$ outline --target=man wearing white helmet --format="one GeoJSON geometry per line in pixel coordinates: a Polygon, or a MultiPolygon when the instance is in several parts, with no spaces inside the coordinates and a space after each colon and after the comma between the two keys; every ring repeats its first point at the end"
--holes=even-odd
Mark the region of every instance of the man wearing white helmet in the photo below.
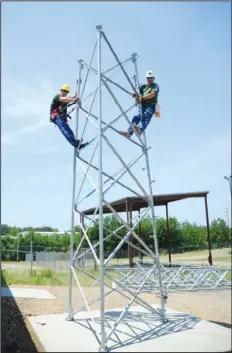
{"type": "Polygon", "coordinates": [[[70,144],[76,148],[81,149],[87,145],[89,143],[81,143],[82,141],[76,139],[73,132],[69,126],[68,124],[67,117],[68,117],[67,108],[68,103],[74,103],[78,101],[77,91],[72,97],[67,97],[67,96],[70,91],[70,87],[67,85],[63,85],[60,89],[60,94],[56,94],[53,99],[50,106],[50,121],[54,123],[59,128],[61,132],[69,142],[70,144]]]}
{"type": "Polygon", "coordinates": [[[155,78],[153,73],[150,69],[146,74],[147,84],[141,85],[139,90],[140,96],[133,94],[133,98],[135,98],[138,103],[141,103],[142,113],[142,117],[140,113],[133,117],[132,122],[133,128],[129,127],[127,131],[120,131],[121,134],[127,137],[131,137],[134,132],[139,135],[144,132],[151,120],[151,119],[155,112],[155,108],[158,101],[159,88],[158,84],[154,82],[155,78]]]}

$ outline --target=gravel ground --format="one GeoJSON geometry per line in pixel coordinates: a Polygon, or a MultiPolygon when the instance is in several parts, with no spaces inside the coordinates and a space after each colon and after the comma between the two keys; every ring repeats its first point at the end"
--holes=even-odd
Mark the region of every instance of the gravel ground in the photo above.
{"type": "MultiPolygon", "coordinates": [[[[176,293],[170,294],[167,303],[167,307],[178,311],[182,311],[205,320],[209,320],[218,321],[231,324],[231,292],[227,289],[226,291],[210,292],[176,293]]],[[[17,303],[24,314],[33,316],[36,315],[62,313],[67,312],[68,288],[48,286],[42,288],[47,290],[57,298],[53,301],[47,300],[16,299],[17,303]]],[[[119,294],[114,292],[106,298],[106,309],[118,308],[126,304],[128,300],[119,294]]],[[[83,305],[79,290],[75,287],[73,290],[73,306],[75,307],[83,305]]],[[[90,290],[86,288],[85,293],[90,301],[96,299],[99,294],[99,288],[93,288],[90,290]]],[[[144,294],[140,297],[146,299],[149,303],[153,304],[160,303],[159,298],[154,295],[148,294],[144,294]]],[[[92,310],[99,310],[99,303],[92,304],[92,310]]],[[[22,286],[25,287],[32,288],[29,286],[22,286]]]]}
{"type": "MultiPolygon", "coordinates": [[[[67,308],[68,288],[62,287],[57,287],[48,286],[44,287],[39,287],[47,290],[57,298],[53,301],[49,300],[25,299],[2,298],[2,338],[6,345],[2,347],[2,353],[22,352],[26,351],[32,353],[43,350],[42,349],[35,337],[30,338],[33,333],[27,323],[27,316],[31,316],[47,314],[55,314],[67,312],[67,308]],[[10,333],[7,328],[14,326],[10,333]]],[[[168,300],[167,307],[178,311],[182,311],[197,317],[201,319],[213,321],[220,323],[231,328],[231,291],[226,291],[212,292],[176,293],[170,294],[168,300]]],[[[127,300],[117,293],[112,293],[106,300],[106,309],[119,308],[126,304],[127,300]]],[[[76,307],[82,305],[82,300],[78,288],[73,288],[73,306],[76,307]]],[[[93,288],[90,290],[85,289],[85,293],[88,293],[88,300],[96,299],[99,294],[99,288],[93,288]]],[[[150,294],[144,294],[140,297],[146,299],[149,303],[154,304],[159,303],[159,298],[150,294]]],[[[99,303],[92,304],[93,311],[99,309],[99,303]]],[[[18,286],[16,287],[33,288],[30,286],[18,286]]]]}

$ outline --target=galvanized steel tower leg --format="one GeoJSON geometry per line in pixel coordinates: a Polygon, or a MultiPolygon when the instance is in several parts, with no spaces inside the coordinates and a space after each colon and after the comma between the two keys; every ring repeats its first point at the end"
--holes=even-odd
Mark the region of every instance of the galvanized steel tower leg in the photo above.
{"type": "MultiPolygon", "coordinates": [[[[158,274],[160,290],[160,298],[161,302],[162,316],[163,320],[165,320],[165,311],[164,300],[165,298],[163,290],[161,273],[160,269],[160,265],[159,250],[157,234],[156,225],[156,221],[154,204],[153,200],[152,183],[150,168],[148,153],[146,137],[145,130],[143,134],[144,140],[144,151],[146,163],[146,167],[148,183],[148,187],[149,193],[148,191],[149,198],[148,202],[150,206],[152,221],[153,233],[155,249],[156,259],[155,261],[158,269],[158,274]]],[[[134,64],[137,87],[139,88],[139,80],[137,64],[137,54],[133,53],[135,54],[132,54],[132,61],[134,64]]],[[[142,116],[142,108],[140,103],[139,107],[141,116],[142,116]]]]}
{"type": "Polygon", "coordinates": [[[101,48],[101,34],[102,26],[98,25],[96,28],[98,32],[98,156],[99,160],[98,165],[99,170],[98,173],[98,181],[99,181],[98,185],[99,191],[99,238],[100,246],[99,244],[100,256],[100,308],[101,330],[101,342],[100,351],[105,352],[105,329],[104,312],[105,308],[104,297],[104,274],[105,270],[104,261],[104,254],[103,231],[103,191],[102,168],[102,91],[101,86],[102,84],[101,79],[102,81],[101,48]]]}
{"type": "MultiPolygon", "coordinates": [[[[68,305],[68,313],[67,320],[72,320],[72,287],[73,273],[72,269],[73,265],[73,253],[74,233],[74,229],[75,207],[75,203],[76,181],[76,150],[74,147],[73,156],[73,175],[72,196],[72,204],[71,221],[71,225],[70,246],[70,252],[69,273],[69,284],[68,305]]],[[[79,77],[77,81],[77,88],[78,94],[80,93],[81,81],[81,73],[83,66],[81,62],[79,62],[80,66],[79,67],[79,77]]],[[[78,136],[79,114],[79,106],[77,103],[76,116],[76,129],[75,134],[76,140],[78,136]]]]}

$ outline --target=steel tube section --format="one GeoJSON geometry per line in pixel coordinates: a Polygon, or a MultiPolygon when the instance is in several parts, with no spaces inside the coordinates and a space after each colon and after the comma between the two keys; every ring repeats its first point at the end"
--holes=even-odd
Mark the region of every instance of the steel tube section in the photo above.
{"type": "MultiPolygon", "coordinates": [[[[108,130],[108,128],[118,121],[122,116],[125,116],[123,115],[125,114],[121,113],[103,128],[103,132],[106,132],[104,131],[108,130]]],[[[134,104],[131,106],[126,110],[125,111],[126,115],[133,107],[134,109],[134,104]]]]}
{"type": "MultiPolygon", "coordinates": [[[[122,136],[118,130],[112,126],[111,126],[102,120],[102,124],[107,125],[109,125],[109,128],[116,132],[117,133],[122,137],[122,136]]],[[[130,140],[130,142],[136,145],[141,148],[142,148],[144,147],[135,141],[134,140],[130,140]]],[[[87,115],[88,115],[88,112],[87,110],[86,110],[82,107],[79,108],[87,115]]],[[[98,117],[95,115],[91,113],[90,115],[89,113],[89,116],[93,117],[96,120],[98,120],[98,117]]],[[[88,118],[92,124],[96,127],[96,125],[92,122],[90,118],[88,116],[88,118]]],[[[126,136],[125,138],[128,140],[128,139],[126,136]]],[[[128,120],[129,122],[129,119],[128,120]]]]}
{"type": "MultiPolygon", "coordinates": [[[[114,153],[118,158],[123,166],[126,168],[126,164],[121,156],[116,150],[107,137],[103,135],[103,137],[114,153]]],[[[129,168],[128,172],[133,179],[137,185],[141,190],[147,198],[148,200],[149,198],[145,189],[144,189],[142,185],[130,170],[129,168]]]]}
{"type": "MultiPolygon", "coordinates": [[[[71,267],[73,263],[73,256],[74,234],[74,224],[75,208],[74,210],[75,205],[75,201],[76,179],[76,150],[74,147],[73,156],[73,175],[72,196],[72,205],[71,222],[71,226],[70,247],[70,251],[69,278],[69,283],[68,304],[68,313],[67,320],[72,320],[72,278],[73,278],[72,274],[72,269],[71,267]]],[[[78,137],[79,110],[79,106],[77,103],[76,118],[76,133],[75,135],[77,139],[78,137]]],[[[79,93],[80,92],[81,82],[81,72],[83,67],[81,63],[80,65],[79,70],[79,76],[77,84],[78,85],[77,89],[79,93]]]]}
{"type": "MultiPolygon", "coordinates": [[[[97,150],[98,144],[98,142],[97,142],[92,155],[90,159],[90,162],[88,163],[87,172],[88,172],[91,165],[93,159],[97,150]]],[[[78,194],[76,198],[75,205],[77,205],[77,200],[78,200],[81,193],[82,189],[84,185],[84,183],[86,179],[86,174],[85,174],[79,190],[78,194]]],[[[95,187],[94,190],[95,191],[96,191],[95,187]]]]}
{"type": "MultiPolygon", "coordinates": [[[[137,196],[138,196],[146,200],[147,202],[147,198],[145,197],[143,197],[137,193],[132,189],[125,185],[119,181],[117,181],[117,185],[118,184],[123,187],[125,188],[137,196]]],[[[108,174],[104,172],[102,172],[103,175],[110,178],[111,180],[115,180],[115,178],[114,178],[108,174]]],[[[91,163],[91,167],[96,170],[99,170],[99,168],[92,164],[91,163]]],[[[87,164],[88,164],[88,162],[82,158],[81,157],[77,158],[82,161],[87,164]]],[[[124,167],[125,169],[125,166],[124,167]]]]}
{"type": "Polygon", "coordinates": [[[171,237],[170,233],[169,220],[168,207],[168,203],[165,205],[166,209],[166,217],[167,233],[167,242],[168,248],[169,258],[169,262],[171,265],[171,237]]]}
{"type": "Polygon", "coordinates": [[[104,352],[106,347],[105,346],[105,332],[104,309],[105,305],[104,300],[104,271],[105,273],[104,264],[104,254],[103,231],[103,189],[102,166],[102,162],[103,164],[102,157],[102,95],[101,84],[102,76],[101,78],[102,73],[101,62],[102,58],[101,57],[101,46],[102,26],[98,25],[96,28],[98,33],[98,116],[98,134],[99,156],[99,174],[98,172],[99,188],[99,239],[100,245],[99,243],[100,257],[100,307],[101,329],[101,345],[100,350],[104,352]]]}
{"type": "MultiPolygon", "coordinates": [[[[90,70],[88,70],[85,78],[85,83],[84,81],[83,87],[80,98],[82,99],[84,92],[85,88],[88,78],[90,70]]],[[[93,51],[92,56],[90,60],[90,65],[89,63],[90,67],[93,61],[97,46],[97,42],[99,41],[96,40],[93,51]]]]}
{"type": "MultiPolygon", "coordinates": [[[[110,88],[107,83],[103,81],[104,84],[106,88],[110,94],[116,105],[117,105],[121,112],[124,116],[128,124],[132,127],[133,127],[133,126],[129,119],[127,115],[118,101],[110,88]]],[[[143,147],[144,147],[143,142],[140,136],[138,135],[136,135],[143,147]]]]}
{"type": "MultiPolygon", "coordinates": [[[[111,233],[103,239],[105,241],[113,236],[117,237],[120,241],[123,239],[122,237],[117,234],[117,232],[123,228],[124,228],[124,225],[122,225],[114,231],[113,232],[109,229],[106,227],[104,227],[104,231],[105,230],[111,233]]],[[[149,253],[144,250],[137,247],[136,245],[132,244],[126,239],[125,242],[133,247],[134,249],[139,250],[146,256],[151,256],[149,253]]],[[[84,256],[91,251],[90,250],[89,248],[88,250],[80,255],[75,259],[77,260],[84,256]]],[[[149,210],[149,208],[147,208],[146,210],[145,208],[143,215],[142,214],[142,219],[145,217],[149,210]]],[[[94,250],[99,244],[99,242],[93,246],[94,250]]],[[[98,222],[96,221],[92,221],[94,222],[98,224],[98,222]]]]}
{"type": "MultiPolygon", "coordinates": [[[[156,310],[149,304],[145,301],[140,298],[137,298],[136,301],[137,303],[146,309],[152,311],[152,312],[156,312],[156,310]]],[[[81,268],[75,265],[74,267],[78,270],[82,272],[87,275],[93,279],[100,281],[99,280],[99,279],[93,275],[89,273],[81,268]]],[[[124,297],[128,299],[131,299],[131,294],[133,297],[134,293],[129,290],[130,296],[124,293],[119,291],[118,293],[124,297]]],[[[106,287],[116,291],[117,290],[110,285],[106,283],[105,284],[106,287]]],[[[112,282],[113,280],[113,278],[106,274],[107,277],[111,279],[112,282]]],[[[124,287],[123,289],[126,291],[127,291],[127,288],[124,287]]],[[[120,286],[123,287],[123,285],[120,286]]]]}
{"type": "Polygon", "coordinates": [[[136,239],[143,245],[145,249],[149,252],[151,258],[152,257],[155,261],[156,257],[155,255],[152,251],[146,244],[143,240],[139,238],[139,237],[128,225],[118,214],[110,204],[105,200],[105,203],[108,208],[112,211],[121,222],[122,223],[124,224],[127,229],[131,231],[136,239]]]}
{"type": "MultiPolygon", "coordinates": [[[[132,93],[131,92],[127,90],[123,87],[109,78],[110,77],[105,76],[102,72],[102,76],[101,74],[102,79],[104,79],[104,82],[109,82],[113,84],[119,88],[126,93],[130,95],[132,95],[132,93]]],[[[83,62],[83,64],[88,70],[94,72],[92,73],[98,74],[97,70],[93,69],[89,64],[83,62]]]]}
{"type": "Polygon", "coordinates": [[[150,276],[152,272],[153,269],[151,269],[147,274],[138,289],[125,308],[125,310],[121,313],[113,327],[108,335],[106,339],[106,343],[107,342],[116,329],[126,312],[128,312],[128,311],[133,303],[140,293],[143,288],[143,287],[147,280],[150,276]]]}
{"type": "Polygon", "coordinates": [[[96,190],[98,192],[100,192],[97,186],[92,179],[92,177],[88,174],[86,170],[80,161],[79,157],[78,159],[77,157],[77,161],[84,173],[92,185],[96,190]]]}
{"type": "Polygon", "coordinates": [[[207,196],[204,197],[205,205],[206,218],[207,232],[207,238],[209,254],[208,261],[211,266],[213,265],[213,261],[211,249],[212,248],[211,243],[210,227],[209,220],[208,209],[207,200],[207,196]]]}
{"type": "Polygon", "coordinates": [[[127,62],[131,61],[131,57],[128,58],[124,60],[125,61],[120,62],[120,64],[119,64],[117,64],[103,72],[104,75],[108,73],[114,69],[120,66],[121,63],[121,65],[122,65],[126,63],[127,62]]]}
{"type": "MultiPolygon", "coordinates": [[[[159,249],[158,244],[157,234],[156,227],[156,221],[154,203],[153,199],[152,184],[150,169],[148,154],[148,152],[146,148],[147,146],[146,139],[146,135],[144,131],[145,152],[146,166],[146,168],[148,181],[149,195],[149,203],[151,208],[151,212],[153,231],[154,241],[156,256],[156,262],[158,269],[158,274],[160,289],[160,297],[161,303],[162,317],[164,322],[166,320],[165,315],[164,295],[163,291],[162,282],[160,263],[159,249]]],[[[136,57],[134,56],[132,62],[133,60],[135,71],[135,76],[137,85],[139,86],[139,78],[137,64],[136,57]]],[[[139,108],[140,106],[140,113],[142,117],[142,108],[140,103],[139,108]]]]}
{"type": "MultiPolygon", "coordinates": [[[[93,107],[97,94],[97,90],[96,93],[93,98],[92,102],[89,109],[88,116],[89,117],[90,112],[91,114],[92,108],[93,107]]],[[[82,138],[83,138],[88,122],[92,120],[88,119],[86,119],[85,123],[81,137],[82,138]]]]}
{"type": "MultiPolygon", "coordinates": [[[[127,109],[126,108],[125,112],[119,114],[118,116],[108,123],[107,123],[102,120],[102,124],[106,125],[105,126],[102,130],[104,132],[110,128],[114,131],[120,134],[120,136],[122,136],[119,131],[112,126],[112,124],[113,124],[119,120],[123,115],[128,113],[134,106],[134,104],[127,109]]],[[[89,118],[92,117],[96,120],[98,120],[98,117],[95,115],[87,111],[87,110],[82,107],[79,108],[84,112],[84,113],[89,121],[91,122],[93,126],[97,129],[97,125],[89,118]]],[[[140,147],[141,147],[138,143],[137,145],[140,147]]]]}
{"type": "Polygon", "coordinates": [[[82,237],[79,243],[75,252],[74,253],[73,257],[73,261],[76,260],[77,260],[76,257],[77,253],[78,253],[85,238],[83,237],[82,237]]]}
{"type": "Polygon", "coordinates": [[[90,113],[85,109],[81,106],[80,109],[85,113],[86,117],[97,130],[98,128],[98,123],[96,123],[90,118],[93,117],[94,117],[96,121],[97,120],[99,119],[91,113],[90,113]]]}
{"type": "Polygon", "coordinates": [[[103,75],[102,76],[103,78],[114,85],[119,88],[124,92],[130,95],[130,96],[132,95],[130,91],[127,90],[123,87],[109,78],[103,75]]]}
{"type": "MultiPolygon", "coordinates": [[[[107,277],[116,283],[120,287],[124,290],[128,292],[130,295],[134,296],[134,292],[129,289],[129,288],[125,286],[118,280],[113,278],[107,273],[106,272],[106,277],[107,277]]],[[[140,301],[140,306],[141,304],[141,303],[149,310],[153,313],[156,313],[159,317],[161,316],[160,312],[153,308],[151,305],[141,298],[138,298],[136,299],[140,301]]]]}
{"type": "MultiPolygon", "coordinates": [[[[100,300],[100,296],[96,299],[94,299],[89,302],[88,303],[89,307],[90,306],[95,303],[99,301],[100,300]]],[[[81,307],[78,309],[74,311],[74,315],[81,311],[83,311],[84,308],[85,310],[85,306],[81,307]]],[[[109,292],[105,293],[105,298],[115,291],[117,290],[115,289],[111,289],[109,292]]],[[[99,282],[99,279],[96,279],[96,282],[99,282]]]]}
{"type": "MultiPolygon", "coordinates": [[[[102,81],[106,88],[110,94],[112,98],[126,119],[128,124],[132,127],[132,125],[129,119],[126,114],[126,113],[123,109],[118,101],[110,88],[107,83],[106,80],[102,79],[102,81]]],[[[88,64],[84,63],[83,64],[83,65],[90,69],[93,72],[97,74],[97,71],[90,67],[88,64]]],[[[137,136],[143,146],[143,142],[140,136],[138,134],[137,136]]],[[[133,141],[132,139],[131,141],[133,141]]]]}
{"type": "MultiPolygon", "coordinates": [[[[124,243],[125,243],[128,237],[130,237],[131,233],[131,231],[128,231],[127,233],[122,239],[113,251],[105,261],[105,265],[109,262],[120,249],[124,243]]],[[[139,224],[140,220],[139,218],[138,220],[134,225],[133,227],[132,224],[132,220],[131,218],[130,223],[127,224],[131,227],[132,230],[136,228],[136,226],[139,224]]],[[[131,242],[130,242],[131,244],[133,243],[131,242]]]]}
{"type": "Polygon", "coordinates": [[[90,314],[92,320],[94,323],[94,320],[91,312],[86,298],[82,288],[79,281],[74,269],[73,265],[71,268],[73,273],[73,275],[79,288],[81,295],[81,296],[86,307],[86,308],[90,314]]]}
{"type": "Polygon", "coordinates": [[[99,260],[91,243],[88,237],[87,233],[82,226],[81,224],[81,227],[84,234],[84,236],[86,240],[87,241],[90,248],[90,250],[91,250],[98,265],[100,265],[99,260]]]}
{"type": "MultiPolygon", "coordinates": [[[[75,203],[76,207],[78,205],[90,196],[97,190],[93,189],[92,188],[91,192],[90,192],[83,197],[82,199],[77,202],[77,199],[76,201],[76,205],[75,203]]],[[[121,172],[125,169],[124,167],[119,170],[119,171],[112,175],[112,178],[115,178],[119,173],[123,173],[121,172]]],[[[104,182],[103,184],[107,184],[111,179],[108,177],[104,182]]]]}
{"type": "MultiPolygon", "coordinates": [[[[121,242],[122,238],[122,237],[117,234],[117,232],[125,227],[125,225],[122,225],[119,227],[114,231],[112,231],[108,228],[104,226],[103,228],[108,232],[110,232],[110,234],[103,239],[105,241],[111,237],[113,236],[117,237],[121,242]]],[[[139,248],[133,244],[130,244],[130,242],[126,240],[126,243],[134,247],[134,249],[141,251],[145,256],[151,256],[151,254],[140,248],[139,248]]],[[[149,208],[148,208],[143,211],[141,219],[143,219],[147,214],[149,210],[149,208]]],[[[97,221],[92,218],[85,215],[82,216],[84,216],[88,219],[91,219],[91,222],[98,224],[98,221],[97,221]]],[[[77,260],[82,257],[86,254],[90,252],[90,250],[89,248],[86,252],[78,256],[77,260]]],[[[99,244],[99,242],[97,242],[97,243],[93,245],[93,248],[97,247],[99,244]]],[[[79,212],[78,209],[77,212],[79,212]]]]}
{"type": "MultiPolygon", "coordinates": [[[[79,250],[79,244],[77,248],[77,249],[74,254],[75,259],[78,260],[86,254],[88,252],[83,253],[76,258],[77,255],[79,250]]],[[[93,216],[92,216],[90,224],[89,224],[87,229],[86,232],[88,232],[88,228],[89,229],[91,225],[94,220],[95,217],[98,210],[98,207],[97,207],[94,212],[93,216]]],[[[84,218],[84,217],[82,213],[79,213],[83,216],[83,220],[84,218]]],[[[81,239],[81,242],[83,242],[83,239],[81,239]]],[[[90,249],[87,251],[90,252],[90,249]]],[[[78,212],[77,209],[76,211],[78,212]]],[[[93,248],[95,248],[94,246],[93,248]]]]}
{"type": "Polygon", "coordinates": [[[133,84],[124,68],[120,62],[120,61],[117,55],[111,45],[106,36],[104,32],[102,32],[102,35],[105,41],[109,47],[112,53],[119,65],[128,81],[133,90],[136,95],[137,93],[137,92],[133,84]]]}
{"type": "MultiPolygon", "coordinates": [[[[107,73],[108,73],[114,69],[120,66],[118,65],[120,64],[117,64],[115,65],[102,73],[105,75],[107,73]]],[[[97,87],[96,90],[93,91],[89,94],[88,95],[83,101],[82,99],[82,103],[86,101],[88,99],[94,94],[96,94],[97,90],[97,87]]],[[[121,64],[125,64],[126,62],[131,61],[131,57],[127,59],[122,62],[121,63],[121,64]]],[[[106,78],[107,79],[108,79],[107,75],[106,78]]],[[[92,64],[88,65],[91,66],[91,65],[92,64]]]]}
{"type": "Polygon", "coordinates": [[[142,154],[135,159],[135,160],[130,162],[127,166],[127,168],[122,168],[124,169],[115,179],[104,191],[103,193],[105,194],[115,183],[125,175],[128,170],[129,169],[143,156],[143,152],[142,154]]]}

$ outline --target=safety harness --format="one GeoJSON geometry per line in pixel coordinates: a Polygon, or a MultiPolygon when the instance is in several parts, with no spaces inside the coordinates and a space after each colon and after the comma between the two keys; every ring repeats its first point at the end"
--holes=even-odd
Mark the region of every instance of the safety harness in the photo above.
{"type": "Polygon", "coordinates": [[[50,113],[50,117],[49,121],[52,122],[54,122],[53,121],[57,115],[59,115],[66,118],[72,119],[72,118],[70,114],[75,110],[76,106],[75,106],[69,111],[70,112],[64,113],[64,109],[67,108],[67,109],[71,106],[76,104],[77,100],[76,101],[64,105],[64,104],[59,105],[59,106],[50,113]]]}

